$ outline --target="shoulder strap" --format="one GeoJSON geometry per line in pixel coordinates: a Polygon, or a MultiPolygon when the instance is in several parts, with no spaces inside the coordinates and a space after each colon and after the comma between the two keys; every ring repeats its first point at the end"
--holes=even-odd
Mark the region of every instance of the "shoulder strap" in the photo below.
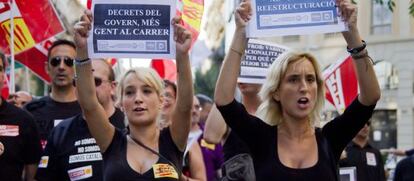
{"type": "Polygon", "coordinates": [[[321,142],[323,151],[323,154],[325,154],[329,160],[332,168],[335,174],[335,180],[339,180],[339,173],[338,164],[336,160],[335,162],[335,158],[331,150],[330,148],[329,150],[329,145],[327,139],[323,136],[321,128],[317,128],[316,127],[315,132],[317,136],[321,142]]]}
{"type": "MultiPolygon", "coordinates": [[[[127,136],[138,145],[146,149],[152,153],[160,157],[161,158],[165,159],[169,164],[173,166],[176,171],[179,172],[179,171],[174,163],[173,163],[168,159],[156,151],[150,148],[138,140],[129,135],[127,136]]],[[[178,173],[177,173],[180,181],[181,176],[181,175],[182,174],[178,173]]]]}

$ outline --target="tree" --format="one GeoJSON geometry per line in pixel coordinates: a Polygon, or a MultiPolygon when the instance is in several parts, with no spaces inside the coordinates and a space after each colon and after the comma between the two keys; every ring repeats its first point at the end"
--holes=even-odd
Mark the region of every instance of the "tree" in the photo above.
{"type": "MultiPolygon", "coordinates": [[[[382,6],[384,3],[388,3],[386,4],[392,13],[396,5],[395,0],[375,0],[376,3],[380,3],[382,6]]],[[[409,14],[414,17],[414,0],[410,0],[410,6],[408,7],[409,9],[409,14]]],[[[356,1],[354,0],[351,1],[356,4],[356,1]]]]}

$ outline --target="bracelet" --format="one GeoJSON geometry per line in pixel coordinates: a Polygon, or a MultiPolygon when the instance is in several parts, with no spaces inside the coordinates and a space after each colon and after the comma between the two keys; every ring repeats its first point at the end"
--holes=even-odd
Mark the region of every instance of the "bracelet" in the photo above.
{"type": "Polygon", "coordinates": [[[88,58],[81,60],[77,60],[75,59],[74,63],[75,61],[75,65],[79,66],[90,63],[91,61],[91,59],[89,58],[88,58]]]}
{"type": "Polygon", "coordinates": [[[351,56],[354,60],[364,58],[368,56],[368,52],[366,49],[365,51],[354,54],[351,54],[351,56]]]}
{"type": "Polygon", "coordinates": [[[347,45],[347,51],[351,54],[356,54],[360,52],[366,48],[366,43],[363,39],[362,42],[362,46],[350,49],[349,48],[347,45]]]}
{"type": "Polygon", "coordinates": [[[364,52],[357,54],[351,54],[352,59],[356,60],[359,59],[368,57],[369,58],[372,65],[373,65],[375,64],[372,58],[368,55],[368,51],[366,49],[364,52]]]}
{"type": "Polygon", "coordinates": [[[244,54],[242,53],[239,51],[238,51],[232,47],[230,47],[230,50],[236,53],[241,56],[244,54]]]}

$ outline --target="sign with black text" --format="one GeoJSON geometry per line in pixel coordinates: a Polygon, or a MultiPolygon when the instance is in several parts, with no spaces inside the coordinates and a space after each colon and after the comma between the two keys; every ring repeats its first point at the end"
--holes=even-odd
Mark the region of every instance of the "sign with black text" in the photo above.
{"type": "Polygon", "coordinates": [[[94,20],[88,41],[88,49],[90,57],[94,57],[137,58],[175,58],[175,45],[173,39],[173,28],[171,25],[171,21],[175,14],[176,10],[175,6],[176,2],[169,0],[148,1],[134,0],[125,1],[107,0],[94,0],[92,6],[92,11],[94,16],[94,20]]]}
{"type": "Polygon", "coordinates": [[[249,23],[248,28],[248,37],[266,37],[273,36],[296,35],[319,33],[324,33],[345,31],[346,29],[345,24],[338,15],[338,13],[335,0],[252,0],[252,8],[253,14],[252,19],[249,23]]]}
{"type": "Polygon", "coordinates": [[[273,43],[255,39],[249,39],[247,45],[241,64],[240,74],[238,78],[238,82],[243,83],[247,83],[260,84],[264,83],[267,73],[268,69],[271,65],[277,58],[281,54],[289,49],[289,48],[273,43]]]}

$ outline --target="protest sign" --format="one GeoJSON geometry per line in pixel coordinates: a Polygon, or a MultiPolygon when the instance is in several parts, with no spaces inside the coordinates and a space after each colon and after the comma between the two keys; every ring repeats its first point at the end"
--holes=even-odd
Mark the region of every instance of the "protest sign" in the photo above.
{"type": "Polygon", "coordinates": [[[171,21],[176,12],[175,6],[176,2],[168,0],[149,1],[131,0],[126,2],[111,0],[94,0],[92,3],[92,11],[94,15],[94,20],[88,41],[88,53],[92,57],[138,58],[175,58],[175,45],[173,39],[173,28],[171,25],[171,21]]]}
{"type": "Polygon", "coordinates": [[[341,167],[339,171],[340,177],[340,181],[355,181],[357,180],[356,175],[356,167],[341,167]]]}
{"type": "Polygon", "coordinates": [[[247,47],[245,51],[245,55],[241,63],[241,67],[240,74],[238,78],[238,82],[243,83],[247,83],[260,84],[264,83],[268,68],[277,58],[281,54],[289,49],[289,48],[273,43],[255,39],[248,39],[247,47]]]}
{"type": "Polygon", "coordinates": [[[253,15],[248,27],[248,37],[266,37],[273,36],[296,35],[319,33],[324,33],[345,31],[346,27],[345,24],[338,15],[335,0],[252,0],[252,9],[253,15]]]}

